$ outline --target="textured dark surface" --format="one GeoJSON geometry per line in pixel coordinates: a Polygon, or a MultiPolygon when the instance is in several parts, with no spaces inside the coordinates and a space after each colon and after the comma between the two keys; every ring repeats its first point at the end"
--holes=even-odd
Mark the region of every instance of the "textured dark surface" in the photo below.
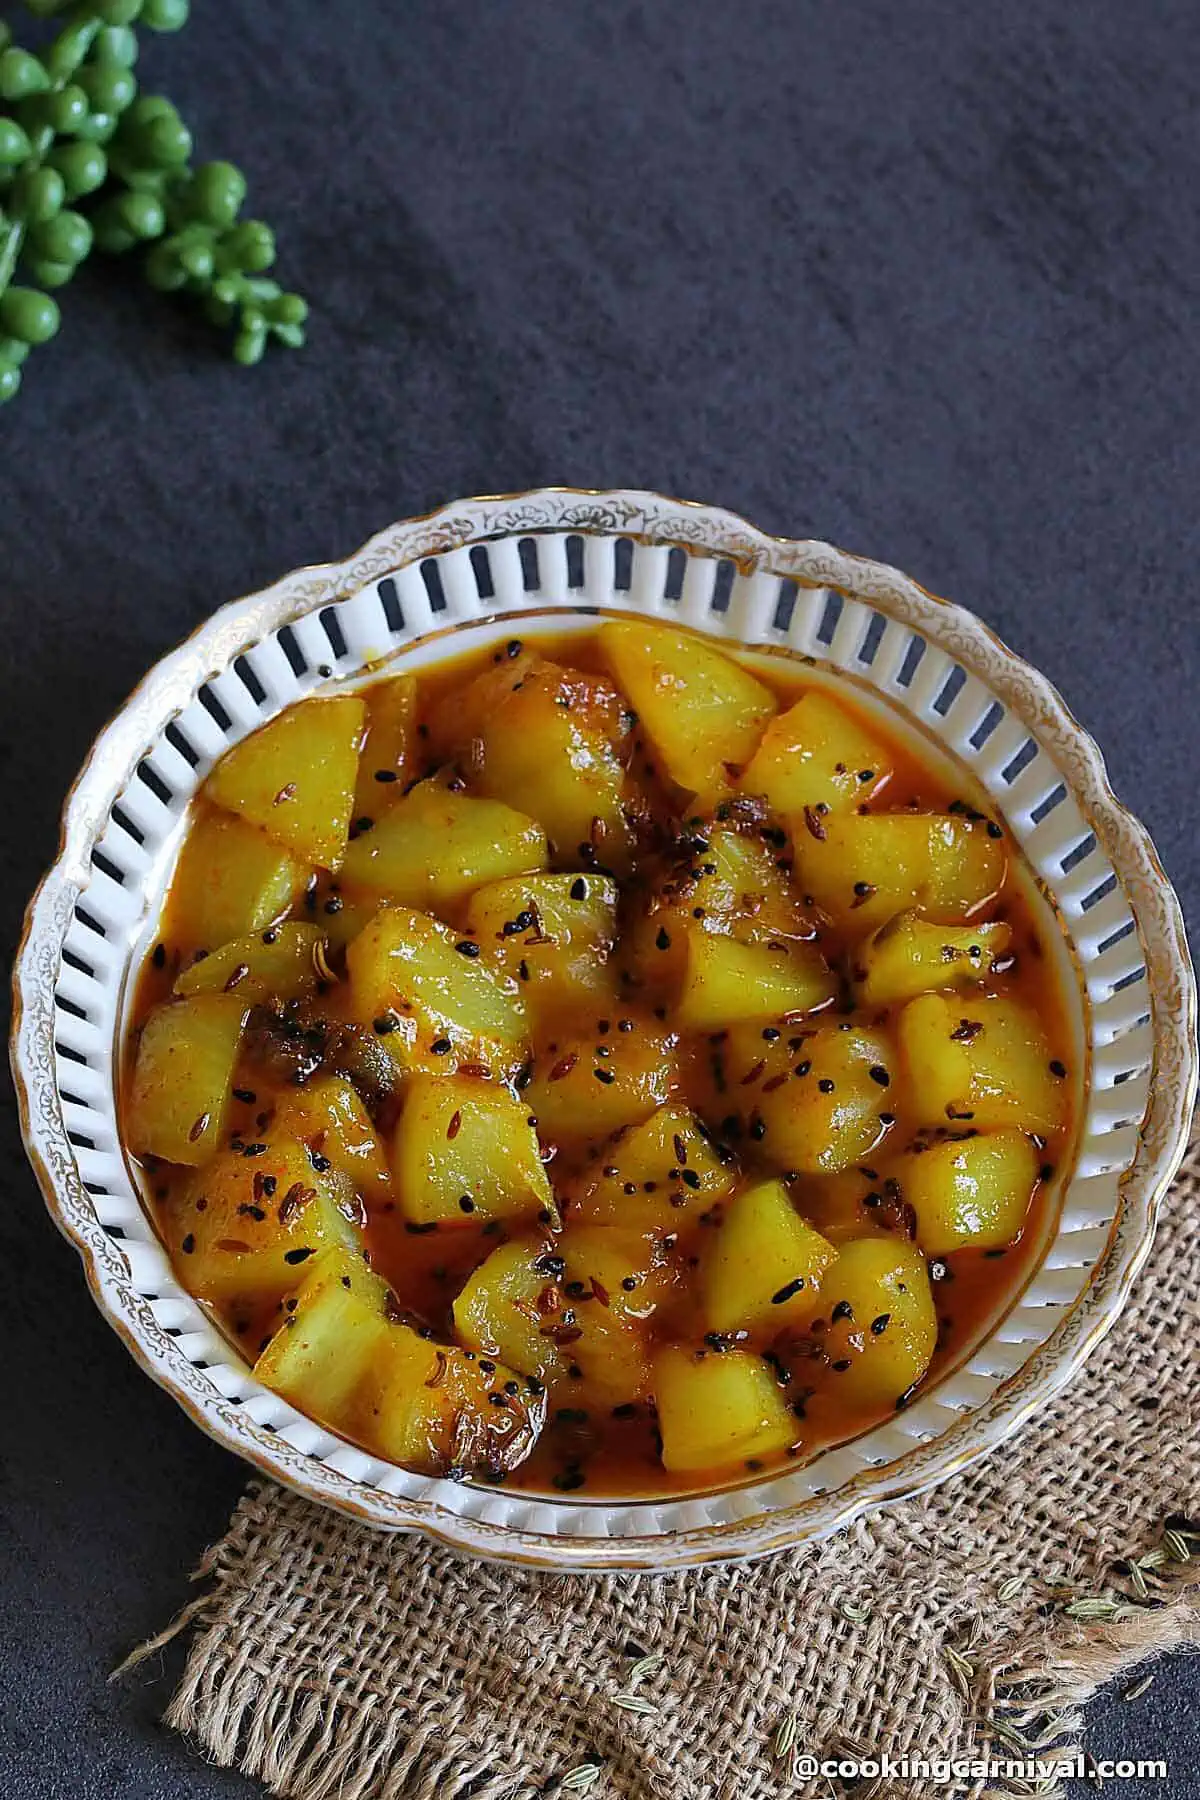
{"type": "MultiPolygon", "coordinates": [[[[112,264],[88,272],[64,295],[65,331],[30,361],[25,394],[0,416],[1,761],[10,811],[0,901],[6,942],[54,842],[58,804],[94,733],[150,663],[221,601],[302,562],[342,555],[383,523],[461,494],[537,484],[644,485],[733,507],[772,531],[818,535],[889,561],[974,608],[1049,675],[1106,748],[1116,788],[1147,820],[1193,919],[1200,897],[1194,817],[1200,377],[1197,358],[1200,24],[1185,0],[1007,5],[612,0],[607,7],[413,0],[408,5],[202,0],[184,38],[151,39],[142,73],[177,99],[205,154],[235,157],[281,237],[281,272],[314,299],[311,348],[246,373],[220,360],[204,331],[112,264]]],[[[155,1730],[172,1662],[108,1688],[106,1671],[186,1597],[186,1572],[224,1522],[244,1475],[143,1378],[91,1308],[75,1260],[46,1221],[8,1109],[0,1123],[7,1174],[0,1220],[6,1441],[0,1485],[0,1790],[8,1800],[207,1800],[255,1792],[155,1730]]],[[[1175,1800],[1196,1795],[1196,1664],[1179,1658],[1134,1705],[1103,1697],[1092,1708],[1095,1753],[1172,1756],[1171,1780],[1109,1789],[1175,1800]]]]}

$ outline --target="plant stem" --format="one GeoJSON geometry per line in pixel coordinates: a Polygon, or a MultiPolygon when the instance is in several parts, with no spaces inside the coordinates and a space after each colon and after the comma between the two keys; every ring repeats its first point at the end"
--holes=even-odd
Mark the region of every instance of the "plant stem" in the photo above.
{"type": "MultiPolygon", "coordinates": [[[[53,71],[50,92],[60,91],[73,77],[84,60],[101,28],[101,21],[93,15],[85,0],[79,7],[73,20],[67,24],[46,53],[44,61],[53,71]]],[[[0,238],[0,294],[7,289],[15,272],[25,230],[23,220],[10,218],[5,220],[0,238]]],[[[40,167],[55,138],[54,128],[47,123],[31,136],[32,152],[21,167],[20,173],[32,172],[40,167]]]]}

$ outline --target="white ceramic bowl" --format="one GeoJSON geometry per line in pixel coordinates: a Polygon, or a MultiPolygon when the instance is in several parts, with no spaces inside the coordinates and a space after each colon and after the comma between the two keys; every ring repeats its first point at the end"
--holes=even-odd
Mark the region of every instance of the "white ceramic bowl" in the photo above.
{"type": "Polygon", "coordinates": [[[1051,687],[967,612],[931,596],[897,572],[818,543],[772,539],[731,514],[646,493],[550,490],[460,503],[386,529],[346,563],[298,570],[263,592],[227,605],[153,670],[98,740],[65,806],[60,856],[32,903],[16,970],[12,1057],[28,1150],[54,1219],[80,1251],[95,1300],[141,1364],[216,1439],[291,1488],[381,1528],[415,1529],[477,1554],[548,1567],[662,1568],[759,1554],[834,1532],[866,1507],[931,1486],[996,1446],[1068,1380],[1115,1320],[1151,1243],[1157,1207],[1182,1154],[1196,1086],[1195,991],[1179,908],[1144,830],[1112,796],[1100,753],[1051,687]],[[289,703],[411,645],[412,660],[431,660],[470,641],[588,624],[614,610],[671,618],[731,643],[799,654],[855,679],[861,695],[948,748],[987,790],[1061,918],[1070,948],[1064,960],[1088,1082],[1073,1166],[1061,1173],[1061,1209],[1034,1278],[973,1351],[906,1411],[805,1465],[687,1499],[625,1503],[527,1495],[412,1475],[334,1436],[255,1383],[245,1363],[178,1283],[145,1213],[118,1137],[114,1074],[135,971],[148,944],[190,799],[220,753],[289,703]]]}

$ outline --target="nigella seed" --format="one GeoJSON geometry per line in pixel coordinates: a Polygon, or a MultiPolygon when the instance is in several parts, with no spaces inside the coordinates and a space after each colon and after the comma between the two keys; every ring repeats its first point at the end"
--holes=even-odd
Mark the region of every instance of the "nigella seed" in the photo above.
{"type": "Polygon", "coordinates": [[[873,1065],[869,1071],[870,1078],[879,1086],[886,1088],[890,1085],[890,1075],[886,1068],[879,1065],[873,1065]]]}
{"type": "Polygon", "coordinates": [[[802,1291],[805,1285],[804,1278],[797,1277],[774,1293],[772,1299],[772,1305],[783,1305],[797,1294],[802,1291]]]}
{"type": "Polygon", "coordinates": [[[458,1202],[460,1209],[463,1213],[468,1214],[475,1210],[475,1203],[471,1196],[467,1195],[461,1195],[458,1202]]]}
{"type": "Polygon", "coordinates": [[[455,945],[457,952],[469,958],[477,958],[481,952],[479,944],[471,940],[462,940],[455,945]]]}
{"type": "Polygon", "coordinates": [[[384,1014],[375,1018],[373,1022],[373,1031],[379,1035],[385,1035],[395,1030],[399,1021],[393,1016],[384,1014]]]}
{"type": "Polygon", "coordinates": [[[870,1327],[872,1334],[877,1336],[882,1334],[886,1329],[890,1320],[890,1313],[882,1313],[872,1320],[870,1327]]]}
{"type": "Polygon", "coordinates": [[[612,1071],[604,1068],[594,1068],[593,1073],[594,1077],[603,1084],[610,1085],[614,1083],[616,1078],[612,1071]]]}
{"type": "Polygon", "coordinates": [[[848,1301],[842,1299],[832,1308],[831,1317],[833,1322],[853,1319],[852,1307],[848,1301]]]}
{"type": "Polygon", "coordinates": [[[312,1247],[300,1247],[284,1252],[284,1261],[290,1265],[300,1264],[315,1253],[312,1247]]]}
{"type": "Polygon", "coordinates": [[[1057,1059],[1052,1059],[1048,1065],[1051,1074],[1059,1079],[1065,1078],[1067,1071],[1065,1066],[1061,1060],[1057,1059]]]}
{"type": "Polygon", "coordinates": [[[431,1053],[435,1055],[444,1055],[449,1054],[452,1048],[452,1043],[450,1039],[445,1037],[439,1037],[432,1042],[430,1046],[431,1053]]]}
{"type": "Polygon", "coordinates": [[[164,967],[167,959],[166,945],[160,942],[155,946],[152,957],[152,960],[155,967],[160,969],[164,967]]]}
{"type": "Polygon", "coordinates": [[[181,1243],[181,1249],[184,1254],[189,1254],[193,1253],[195,1246],[195,1240],[193,1234],[189,1233],[183,1239],[181,1243]]]}
{"type": "Polygon", "coordinates": [[[671,939],[669,934],[665,927],[660,927],[655,940],[657,948],[661,951],[665,951],[669,949],[671,944],[671,939]]]}
{"type": "Polygon", "coordinates": [[[586,898],[587,892],[586,882],[581,876],[572,883],[570,890],[570,897],[576,901],[582,901],[586,898]]]}
{"type": "Polygon", "coordinates": [[[818,1081],[819,1091],[823,1094],[828,1094],[835,1091],[835,1084],[831,1079],[823,1078],[818,1081]]]}
{"type": "Polygon", "coordinates": [[[832,1364],[833,1371],[841,1373],[846,1372],[851,1366],[851,1359],[846,1358],[836,1360],[832,1364]]]}

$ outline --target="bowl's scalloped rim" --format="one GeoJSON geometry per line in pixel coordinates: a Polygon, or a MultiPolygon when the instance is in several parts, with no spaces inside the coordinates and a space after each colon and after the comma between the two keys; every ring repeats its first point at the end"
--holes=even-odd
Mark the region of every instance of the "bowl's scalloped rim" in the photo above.
{"type": "MultiPolygon", "coordinates": [[[[929,592],[896,569],[817,540],[772,536],[728,510],[647,491],[548,487],[457,501],[383,528],[344,561],[300,566],[264,589],[225,603],[152,667],[96,739],[64,802],[56,857],[29,903],[14,966],[10,1056],[24,1143],[51,1216],[78,1252],[96,1305],[142,1367],[206,1433],[280,1484],[380,1529],[419,1532],[449,1548],[537,1569],[660,1570],[760,1556],[833,1535],[872,1507],[917,1495],[966,1468],[1014,1433],[1070,1380],[1117,1319],[1150,1250],[1162,1202],[1186,1149],[1197,1086],[1196,989],[1181,908],[1146,830],[1113,792],[1102,752],[1051,683],[965,608],[929,592]],[[1158,900],[1157,988],[1152,980],[1156,1056],[1168,1036],[1184,1071],[1175,1087],[1153,1082],[1134,1160],[1121,1178],[1121,1203],[1130,1236],[1101,1305],[1095,1278],[1031,1360],[1042,1367],[1021,1401],[1004,1395],[1010,1376],[988,1402],[988,1418],[972,1417],[884,1469],[868,1467],[835,1492],[769,1513],[686,1531],[614,1538],[512,1529],[368,1486],[316,1462],[303,1476],[281,1465],[267,1434],[230,1410],[218,1391],[203,1405],[186,1394],[124,1315],[129,1266],[99,1224],[89,1233],[66,1205],[34,1133],[33,1105],[48,1109],[50,1129],[70,1155],[50,1063],[38,1068],[32,1021],[47,931],[62,941],[58,920],[86,884],[85,859],[94,838],[86,808],[92,779],[135,724],[140,703],[192,668],[197,648],[213,647],[213,673],[238,653],[222,643],[232,625],[254,610],[255,640],[413,562],[462,545],[547,531],[601,531],[728,557],[745,573],[763,569],[808,585],[836,588],[914,626],[938,615],[950,624],[954,655],[984,643],[1020,678],[1058,734],[1082,757],[1087,786],[1073,788],[1122,879],[1138,874],[1158,900]],[[1055,1340],[1087,1300],[1097,1315],[1064,1353],[1055,1340]],[[1162,1007],[1164,975],[1173,977],[1172,1007],[1162,1007]],[[1155,1114],[1157,1145],[1147,1143],[1146,1120],[1155,1114]],[[612,522],[599,528],[589,517],[608,508],[612,522]],[[513,515],[506,527],[488,509],[506,509],[513,515]]],[[[115,787],[119,791],[146,747],[141,744],[115,787]]],[[[200,684],[192,672],[180,708],[200,684]]],[[[1144,914],[1134,905],[1139,932],[1144,935],[1144,914]]]]}

